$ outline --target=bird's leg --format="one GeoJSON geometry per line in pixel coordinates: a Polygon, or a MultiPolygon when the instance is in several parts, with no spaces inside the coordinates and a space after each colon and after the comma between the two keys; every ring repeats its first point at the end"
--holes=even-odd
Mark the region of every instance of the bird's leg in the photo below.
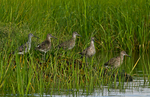
{"type": "Polygon", "coordinates": [[[45,61],[45,51],[42,59],[45,61]]]}
{"type": "Polygon", "coordinates": [[[85,56],[86,65],[88,65],[87,61],[87,57],[85,56]]]}
{"type": "Polygon", "coordinates": [[[45,60],[45,54],[47,53],[44,53],[44,62],[45,60]]]}

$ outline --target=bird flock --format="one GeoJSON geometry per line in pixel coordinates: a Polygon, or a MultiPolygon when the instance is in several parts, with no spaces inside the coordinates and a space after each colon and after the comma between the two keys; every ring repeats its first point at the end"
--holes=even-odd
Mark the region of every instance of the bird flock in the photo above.
{"type": "MultiPolygon", "coordinates": [[[[112,58],[107,62],[103,65],[106,67],[118,68],[123,62],[124,56],[126,56],[130,57],[125,51],[121,51],[119,56],[112,58]]],[[[44,61],[45,59],[45,55],[51,48],[51,38],[58,39],[56,38],[50,34],[47,34],[47,36],[45,40],[41,43],[35,47],[35,50],[37,50],[44,53],[44,61]]],[[[72,37],[70,40],[60,43],[58,46],[55,47],[59,49],[60,48],[61,48],[65,50],[70,50],[74,48],[76,39],[76,36],[80,36],[81,38],[81,35],[76,32],[73,32],[72,37]]],[[[13,54],[16,53],[22,55],[30,51],[31,47],[31,38],[34,37],[38,38],[39,37],[35,36],[31,33],[28,34],[28,39],[27,43],[24,44],[19,47],[18,48],[17,50],[13,52],[13,54]]],[[[86,62],[87,64],[87,58],[89,57],[93,57],[91,56],[95,55],[96,51],[94,43],[94,37],[92,37],[91,40],[90,46],[85,49],[80,53],[78,54],[81,54],[81,59],[84,55],[85,56],[86,62]]]]}

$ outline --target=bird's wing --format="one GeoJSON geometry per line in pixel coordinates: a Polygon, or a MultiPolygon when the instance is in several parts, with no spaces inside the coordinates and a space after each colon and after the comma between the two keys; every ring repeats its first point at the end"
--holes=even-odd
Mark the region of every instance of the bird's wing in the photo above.
{"type": "Polygon", "coordinates": [[[84,55],[87,53],[87,52],[89,48],[89,47],[85,49],[79,54],[84,55]]]}
{"type": "Polygon", "coordinates": [[[112,66],[114,63],[115,65],[116,60],[118,57],[113,57],[115,58],[112,58],[107,62],[103,65],[105,66],[109,66],[107,65],[112,66]]]}
{"type": "Polygon", "coordinates": [[[59,48],[67,49],[70,44],[70,40],[69,40],[67,41],[66,41],[58,45],[59,48]]]}
{"type": "Polygon", "coordinates": [[[47,40],[44,41],[35,48],[37,49],[44,49],[48,47],[49,41],[45,41],[47,40]]]}
{"type": "Polygon", "coordinates": [[[27,45],[28,47],[27,43],[23,45],[21,45],[18,49],[18,51],[21,52],[25,50],[26,48],[27,50],[27,45]]]}
{"type": "Polygon", "coordinates": [[[58,45],[61,49],[61,47],[66,47],[67,46],[67,42],[66,41],[58,45]]]}

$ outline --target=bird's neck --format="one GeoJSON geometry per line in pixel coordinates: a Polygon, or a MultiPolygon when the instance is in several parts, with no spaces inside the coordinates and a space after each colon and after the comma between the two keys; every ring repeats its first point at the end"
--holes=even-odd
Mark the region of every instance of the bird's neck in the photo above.
{"type": "Polygon", "coordinates": [[[124,57],[124,55],[120,54],[121,62],[122,64],[124,57]]]}
{"type": "Polygon", "coordinates": [[[50,37],[47,37],[47,39],[50,43],[51,41],[50,37]]]}
{"type": "Polygon", "coordinates": [[[92,47],[96,47],[94,45],[94,41],[91,41],[90,47],[91,46],[92,47]]]}
{"type": "Polygon", "coordinates": [[[74,40],[76,40],[76,35],[73,35],[72,38],[74,40]]]}
{"type": "Polygon", "coordinates": [[[31,37],[29,37],[28,41],[29,51],[31,47],[31,37]]]}
{"type": "Polygon", "coordinates": [[[28,38],[28,43],[31,43],[31,37],[28,38]]]}

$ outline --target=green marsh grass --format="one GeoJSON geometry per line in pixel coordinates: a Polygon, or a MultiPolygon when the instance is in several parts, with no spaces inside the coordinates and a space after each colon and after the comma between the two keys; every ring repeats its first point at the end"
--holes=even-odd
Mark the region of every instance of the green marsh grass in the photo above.
{"type": "MultiPolygon", "coordinates": [[[[150,47],[149,48],[150,42],[149,38],[150,36],[150,0],[107,0],[109,1],[103,0],[100,1],[96,0],[93,1],[89,0],[79,0],[75,1],[71,0],[41,0],[43,1],[37,0],[13,0],[9,1],[5,0],[0,0],[0,40],[1,38],[0,45],[0,88],[1,94],[19,94],[24,95],[37,93],[44,94],[53,94],[57,91],[65,91],[74,90],[78,91],[82,88],[84,92],[92,93],[94,88],[98,87],[102,90],[101,86],[106,85],[108,86],[108,89],[113,88],[118,88],[116,84],[117,82],[117,76],[113,77],[110,75],[104,75],[104,69],[103,64],[111,58],[119,54],[119,51],[124,50],[134,57],[134,52],[138,52],[138,56],[142,56],[140,60],[131,74],[132,75],[136,74],[137,67],[142,68],[143,78],[146,79],[146,78],[150,79],[149,71],[150,71],[149,59],[149,55],[148,55],[150,47]],[[58,40],[52,39],[52,50],[46,54],[46,61],[43,63],[42,56],[43,53],[34,50],[35,46],[45,40],[47,33],[50,33],[54,36],[58,38],[58,40]],[[9,54],[19,46],[26,42],[28,37],[27,36],[30,32],[41,38],[39,40],[33,39],[31,51],[27,54],[23,55],[11,55],[9,54]],[[73,31],[77,31],[83,37],[78,37],[76,41],[76,46],[71,50],[66,53],[62,50],[58,51],[53,48],[59,44],[59,43],[68,39],[71,38],[73,31]],[[95,43],[97,53],[93,58],[89,58],[88,61],[90,65],[86,66],[84,58],[80,59],[79,51],[80,52],[90,44],[90,39],[93,35],[96,38],[95,43]]],[[[126,57],[123,65],[117,71],[121,70],[125,70],[125,72],[130,73],[138,58],[130,58],[132,59],[126,57]]],[[[123,83],[121,76],[119,77],[119,87],[121,91],[123,83]]]]}

